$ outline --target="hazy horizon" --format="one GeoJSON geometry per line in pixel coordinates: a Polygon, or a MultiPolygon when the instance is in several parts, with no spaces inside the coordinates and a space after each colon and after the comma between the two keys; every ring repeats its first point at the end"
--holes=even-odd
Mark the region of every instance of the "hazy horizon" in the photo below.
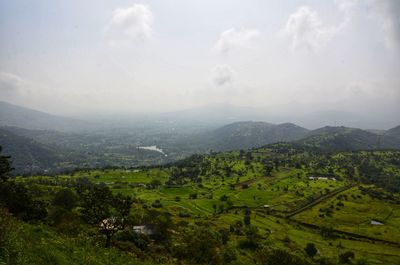
{"type": "Polygon", "coordinates": [[[400,19],[400,1],[390,0],[274,1],[116,1],[79,1],[57,2],[46,0],[26,2],[17,0],[0,2],[0,100],[59,115],[72,116],[105,113],[162,113],[222,104],[253,108],[268,114],[265,119],[272,122],[300,121],[300,117],[322,113],[334,113],[333,120],[339,125],[351,125],[348,119],[353,119],[364,128],[387,128],[400,123],[400,19]]]}

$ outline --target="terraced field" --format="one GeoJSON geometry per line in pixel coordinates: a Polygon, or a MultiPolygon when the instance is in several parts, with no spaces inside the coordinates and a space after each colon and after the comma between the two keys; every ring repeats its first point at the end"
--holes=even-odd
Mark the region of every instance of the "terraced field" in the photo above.
{"type": "MultiPolygon", "coordinates": [[[[373,264],[400,264],[400,194],[386,190],[381,183],[367,185],[361,181],[362,177],[358,165],[351,169],[339,167],[343,159],[352,160],[369,158],[368,153],[360,152],[360,158],[348,153],[337,154],[330,158],[312,156],[304,152],[290,155],[278,153],[268,149],[260,149],[251,153],[233,152],[194,157],[186,161],[162,167],[127,169],[83,170],[68,175],[50,176],[20,177],[16,181],[25,183],[36,190],[46,191],[42,195],[44,200],[49,200],[56,191],[62,188],[89,182],[109,187],[114,194],[120,193],[131,196],[135,199],[131,209],[133,216],[140,216],[147,210],[154,210],[168,214],[174,224],[185,227],[206,223],[210,227],[217,231],[223,229],[231,231],[229,244],[241,257],[232,264],[254,264],[254,252],[237,246],[249,237],[242,230],[250,227],[242,225],[246,214],[262,246],[282,249],[303,258],[305,244],[313,243],[318,251],[317,258],[326,258],[335,262],[340,254],[350,251],[354,253],[357,261],[373,264]],[[375,225],[370,222],[382,222],[382,225],[375,225]]],[[[385,160],[378,153],[372,156],[389,173],[397,174],[398,170],[394,160],[387,153],[385,160]]],[[[175,233],[173,240],[180,241],[179,232],[175,233]]]]}

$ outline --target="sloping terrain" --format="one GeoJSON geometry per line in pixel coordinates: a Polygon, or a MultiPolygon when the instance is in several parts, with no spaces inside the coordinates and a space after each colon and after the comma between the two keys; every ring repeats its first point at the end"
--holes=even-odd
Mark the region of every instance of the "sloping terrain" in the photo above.
{"type": "Polygon", "coordinates": [[[297,142],[305,145],[319,148],[324,151],[342,151],[361,150],[384,149],[396,149],[400,148],[400,141],[388,134],[380,135],[356,128],[338,127],[332,127],[326,126],[309,132],[306,137],[297,142]]]}
{"type": "Polygon", "coordinates": [[[308,130],[306,129],[291,123],[278,124],[278,125],[262,122],[247,121],[243,122],[237,122],[226,125],[207,133],[200,138],[204,145],[213,150],[217,151],[221,151],[245,149],[256,148],[271,143],[283,141],[291,141],[300,139],[307,134],[308,130]]]}
{"type": "Polygon", "coordinates": [[[4,129],[0,129],[0,144],[3,148],[3,152],[7,155],[12,155],[12,165],[16,170],[17,172],[24,173],[31,173],[39,171],[48,170],[46,169],[57,167],[62,160],[63,151],[53,148],[37,142],[31,139],[21,136],[16,135],[9,131],[4,129]]]}
{"type": "Polygon", "coordinates": [[[83,121],[76,119],[70,118],[54,115],[39,111],[15,105],[5,102],[0,102],[0,126],[13,126],[30,129],[51,130],[67,131],[76,130],[84,130],[95,126],[89,122],[83,121]]]}

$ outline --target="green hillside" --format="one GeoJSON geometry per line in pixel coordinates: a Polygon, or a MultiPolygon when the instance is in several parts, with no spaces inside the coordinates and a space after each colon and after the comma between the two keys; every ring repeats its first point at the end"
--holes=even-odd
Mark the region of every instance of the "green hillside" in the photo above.
{"type": "Polygon", "coordinates": [[[355,128],[339,127],[331,127],[327,126],[310,132],[305,137],[297,142],[305,145],[319,148],[322,150],[331,152],[340,151],[362,150],[385,149],[400,149],[400,141],[389,134],[381,135],[355,128]]]}
{"type": "Polygon", "coordinates": [[[3,151],[4,153],[12,156],[12,166],[18,169],[18,172],[22,173],[29,172],[37,172],[47,170],[51,168],[54,168],[59,166],[62,160],[62,151],[53,148],[37,142],[31,139],[21,136],[16,135],[9,131],[4,129],[0,129],[0,145],[4,147],[3,151]]]}
{"type": "MultiPolygon", "coordinates": [[[[398,264],[400,260],[399,215],[400,151],[360,151],[324,153],[319,149],[305,145],[280,143],[249,151],[236,151],[194,156],[165,166],[131,169],[85,170],[68,175],[19,177],[16,183],[26,188],[30,197],[22,199],[36,206],[27,212],[10,203],[10,210],[17,217],[34,224],[21,223],[23,232],[35,244],[19,239],[21,251],[13,256],[17,260],[30,260],[30,264],[42,264],[50,260],[55,264],[81,264],[82,260],[91,260],[92,264],[107,264],[112,259],[115,264],[142,262],[153,264],[283,264],[315,264],[398,264]],[[107,218],[112,218],[124,225],[115,230],[102,230],[100,223],[107,218]],[[153,228],[154,234],[147,235],[134,232],[133,226],[144,225],[153,228]],[[372,221],[382,223],[375,226],[372,221]],[[42,248],[51,245],[47,251],[42,248]],[[100,219],[95,216],[101,212],[100,219]]],[[[11,252],[13,244],[7,241],[3,247],[11,252]]],[[[8,205],[11,200],[0,197],[8,205]]],[[[13,198],[12,192],[6,198],[13,198]]]]}

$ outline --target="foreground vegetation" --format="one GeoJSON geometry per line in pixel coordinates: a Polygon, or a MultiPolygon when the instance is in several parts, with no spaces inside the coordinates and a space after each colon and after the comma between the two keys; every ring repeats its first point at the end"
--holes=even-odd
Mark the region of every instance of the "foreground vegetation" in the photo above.
{"type": "MultiPolygon", "coordinates": [[[[400,264],[400,197],[399,193],[400,167],[400,151],[369,151],[322,153],[316,148],[299,145],[281,143],[249,151],[238,151],[194,156],[169,165],[148,168],[91,170],[77,171],[67,175],[19,177],[11,180],[7,176],[8,168],[3,166],[0,196],[1,202],[0,220],[1,224],[0,261],[6,264],[366,264],[400,264]]],[[[8,160],[2,156],[2,165],[8,160]]]]}

